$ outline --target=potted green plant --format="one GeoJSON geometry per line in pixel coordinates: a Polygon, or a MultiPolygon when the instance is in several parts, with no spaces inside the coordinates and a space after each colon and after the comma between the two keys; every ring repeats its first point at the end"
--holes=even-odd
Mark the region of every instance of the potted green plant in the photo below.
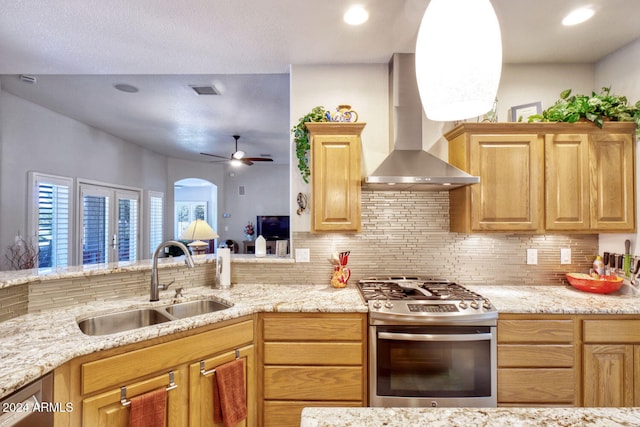
{"type": "Polygon", "coordinates": [[[327,112],[323,106],[316,106],[308,113],[299,119],[298,123],[291,129],[296,147],[296,155],[298,159],[298,167],[305,183],[309,183],[310,170],[309,165],[309,153],[310,147],[309,132],[305,125],[308,122],[324,122],[328,121],[326,114],[327,112]]]}
{"type": "Polygon", "coordinates": [[[561,92],[559,100],[553,105],[539,114],[529,116],[528,122],[576,122],[582,120],[589,120],[602,129],[604,121],[633,121],[636,125],[636,131],[640,136],[640,100],[633,105],[629,105],[626,97],[612,94],[609,87],[603,87],[600,93],[592,92],[591,96],[583,95],[571,95],[572,89],[567,89],[561,92]]]}

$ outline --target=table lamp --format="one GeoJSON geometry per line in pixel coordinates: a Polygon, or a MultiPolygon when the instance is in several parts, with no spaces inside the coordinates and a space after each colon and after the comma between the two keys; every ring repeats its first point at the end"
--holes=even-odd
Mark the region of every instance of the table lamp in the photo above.
{"type": "Polygon", "coordinates": [[[180,239],[185,240],[191,240],[193,241],[187,245],[191,247],[194,254],[201,254],[205,253],[208,243],[201,241],[204,240],[209,240],[218,238],[219,236],[208,224],[205,220],[197,219],[190,223],[185,231],[180,235],[180,239]]]}

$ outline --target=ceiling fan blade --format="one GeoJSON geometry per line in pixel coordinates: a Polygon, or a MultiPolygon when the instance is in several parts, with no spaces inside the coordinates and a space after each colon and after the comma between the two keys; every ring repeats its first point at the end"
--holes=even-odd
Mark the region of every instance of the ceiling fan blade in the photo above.
{"type": "Polygon", "coordinates": [[[271,158],[263,158],[259,157],[261,158],[245,158],[242,160],[247,160],[255,162],[273,162],[273,159],[271,158]]]}
{"type": "Polygon", "coordinates": [[[253,160],[255,159],[244,158],[243,159],[239,159],[242,163],[249,166],[253,165],[252,159],[253,160]]]}
{"type": "Polygon", "coordinates": [[[203,155],[214,157],[220,158],[222,159],[229,160],[229,158],[227,157],[225,157],[217,155],[206,153],[201,152],[200,154],[203,155]]]}

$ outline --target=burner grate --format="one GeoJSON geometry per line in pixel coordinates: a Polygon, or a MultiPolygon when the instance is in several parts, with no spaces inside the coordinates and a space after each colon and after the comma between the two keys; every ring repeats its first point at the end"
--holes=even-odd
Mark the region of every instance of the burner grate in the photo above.
{"type": "Polygon", "coordinates": [[[424,280],[417,277],[401,276],[396,276],[386,279],[369,278],[361,280],[358,284],[365,301],[374,300],[461,300],[471,301],[483,299],[480,295],[462,286],[455,283],[442,280],[424,280]],[[411,289],[417,286],[427,292],[428,296],[416,289],[411,289]]]}

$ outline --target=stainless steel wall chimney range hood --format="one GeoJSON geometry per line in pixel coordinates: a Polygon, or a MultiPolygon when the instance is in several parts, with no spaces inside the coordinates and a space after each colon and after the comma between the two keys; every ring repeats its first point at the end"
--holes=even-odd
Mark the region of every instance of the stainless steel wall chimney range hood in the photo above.
{"type": "Polygon", "coordinates": [[[394,143],[394,149],[373,173],[365,178],[362,185],[362,190],[391,190],[436,191],[449,190],[463,186],[478,183],[481,179],[470,175],[427,152],[422,149],[422,124],[423,112],[416,81],[414,54],[395,53],[389,65],[390,79],[390,133],[394,143]]]}

